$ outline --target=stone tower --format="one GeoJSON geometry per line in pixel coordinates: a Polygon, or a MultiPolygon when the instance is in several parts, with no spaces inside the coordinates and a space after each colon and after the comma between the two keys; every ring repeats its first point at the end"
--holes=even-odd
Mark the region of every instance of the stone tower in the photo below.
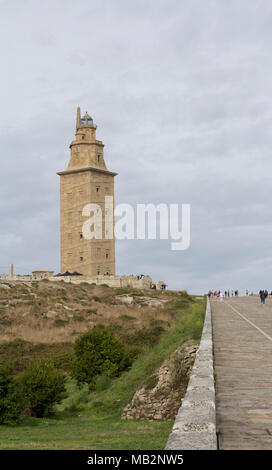
{"type": "MultiPolygon", "coordinates": [[[[111,196],[114,205],[114,177],[117,173],[109,172],[103,159],[103,142],[96,139],[96,125],[86,111],[85,116],[81,118],[80,108],[78,106],[76,124],[76,139],[70,144],[71,154],[67,170],[58,173],[60,177],[61,247],[61,272],[77,272],[89,277],[106,274],[115,274],[115,250],[114,229],[111,235],[105,227],[105,220],[111,217],[113,222],[113,213],[105,205],[105,196],[111,196]],[[88,239],[84,235],[83,224],[87,220],[86,216],[82,215],[83,209],[87,204],[96,204],[100,206],[102,219],[102,231],[100,237],[88,239]]],[[[90,216],[95,215],[91,212],[90,216]]]]}

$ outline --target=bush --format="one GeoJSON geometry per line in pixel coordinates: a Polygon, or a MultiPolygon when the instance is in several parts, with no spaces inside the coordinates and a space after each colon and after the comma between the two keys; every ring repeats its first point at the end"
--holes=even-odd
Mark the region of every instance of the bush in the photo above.
{"type": "Polygon", "coordinates": [[[42,417],[49,414],[52,410],[54,405],[61,402],[66,396],[66,390],[65,386],[66,378],[65,374],[61,371],[55,369],[52,363],[40,361],[38,362],[31,362],[26,370],[18,376],[17,380],[22,393],[25,397],[27,402],[27,408],[29,411],[31,416],[42,417]]]}
{"type": "Polygon", "coordinates": [[[0,424],[10,424],[18,421],[23,410],[25,405],[25,403],[22,396],[20,396],[13,373],[13,367],[9,364],[5,364],[0,367],[0,424]]]}
{"type": "Polygon", "coordinates": [[[126,336],[125,340],[128,345],[139,346],[146,346],[151,347],[155,345],[159,342],[162,335],[165,331],[163,327],[161,326],[154,326],[149,328],[145,327],[139,330],[135,331],[135,333],[130,334],[126,336]]]}
{"type": "Polygon", "coordinates": [[[188,294],[186,290],[181,290],[183,291],[179,291],[178,294],[182,297],[188,300],[191,300],[191,298],[189,294],[188,294]]]}
{"type": "Polygon", "coordinates": [[[67,325],[68,321],[69,320],[57,319],[54,321],[54,325],[57,327],[61,327],[67,325]]]}
{"type": "Polygon", "coordinates": [[[119,338],[115,337],[113,333],[107,328],[95,327],[92,330],[79,336],[75,343],[75,356],[72,369],[72,375],[76,380],[78,384],[86,383],[90,384],[90,388],[94,388],[97,376],[103,373],[110,377],[116,377],[132,363],[128,358],[125,352],[125,347],[123,341],[119,338]]]}
{"type": "Polygon", "coordinates": [[[99,392],[106,390],[110,387],[111,381],[111,379],[104,373],[100,374],[102,375],[97,376],[97,378],[95,384],[95,389],[98,393],[99,392]]]}

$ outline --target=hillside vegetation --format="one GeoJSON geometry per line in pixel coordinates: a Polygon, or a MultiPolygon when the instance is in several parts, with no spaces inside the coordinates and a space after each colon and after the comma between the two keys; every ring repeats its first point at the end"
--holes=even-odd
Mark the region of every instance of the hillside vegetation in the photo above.
{"type": "Polygon", "coordinates": [[[141,291],[130,289],[115,289],[107,287],[84,284],[76,285],[44,281],[30,284],[6,283],[7,287],[0,286],[0,327],[0,363],[13,362],[16,373],[21,372],[34,359],[51,360],[56,367],[68,373],[68,396],[56,409],[56,413],[49,418],[42,419],[26,417],[15,427],[0,426],[0,448],[5,449],[159,449],[164,447],[173,423],[169,421],[121,421],[122,410],[129,403],[138,387],[148,382],[158,367],[186,340],[200,341],[205,309],[205,299],[189,297],[186,292],[170,291],[141,291]],[[79,389],[69,375],[74,352],[73,344],[80,334],[89,330],[96,325],[108,326],[115,335],[121,337],[133,365],[118,378],[109,380],[102,376],[94,391],[90,393],[86,385],[79,389]]]}

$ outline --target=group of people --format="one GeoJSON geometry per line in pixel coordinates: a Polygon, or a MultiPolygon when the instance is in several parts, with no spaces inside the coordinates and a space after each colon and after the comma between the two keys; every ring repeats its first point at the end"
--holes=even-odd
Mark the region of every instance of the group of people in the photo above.
{"type": "MultiPolygon", "coordinates": [[[[268,293],[267,289],[263,290],[260,290],[259,293],[260,298],[261,302],[261,304],[265,304],[265,301],[268,295],[268,293]]],[[[272,296],[272,291],[271,294],[272,296]]]]}
{"type": "Polygon", "coordinates": [[[239,291],[237,290],[225,290],[224,292],[219,290],[218,291],[214,290],[216,291],[209,290],[208,295],[209,298],[214,297],[221,298],[223,299],[224,297],[237,296],[239,295],[239,291]]]}
{"type": "MultiPolygon", "coordinates": [[[[214,290],[216,291],[209,290],[208,295],[209,298],[219,298],[221,302],[222,300],[223,302],[224,297],[231,297],[235,296],[236,298],[239,294],[239,290],[225,290],[224,292],[219,290],[218,291],[214,290]]],[[[269,294],[267,289],[261,289],[259,292],[260,299],[262,304],[265,304],[266,298],[267,298],[269,294]]],[[[248,290],[245,291],[246,296],[251,295],[253,295],[253,293],[249,294],[248,290]]],[[[271,297],[272,295],[272,290],[271,292],[271,297]]]]}

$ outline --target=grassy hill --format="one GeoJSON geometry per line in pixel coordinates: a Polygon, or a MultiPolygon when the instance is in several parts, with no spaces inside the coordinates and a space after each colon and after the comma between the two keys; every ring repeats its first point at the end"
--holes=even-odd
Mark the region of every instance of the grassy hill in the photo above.
{"type": "Polygon", "coordinates": [[[130,289],[115,289],[107,287],[84,284],[76,285],[43,281],[38,283],[25,284],[19,283],[4,283],[9,287],[0,287],[0,323],[1,327],[0,340],[0,363],[12,361],[19,373],[32,359],[44,359],[53,361],[55,365],[68,373],[73,355],[73,344],[78,335],[98,324],[102,324],[109,327],[122,338],[133,361],[132,368],[106,386],[89,393],[87,387],[79,389],[70,378],[68,382],[69,397],[58,406],[53,417],[41,419],[25,417],[19,425],[11,427],[7,426],[0,426],[0,449],[160,449],[164,447],[173,423],[169,421],[125,421],[120,419],[123,409],[130,401],[138,387],[147,382],[154,372],[175,349],[188,339],[198,342],[201,335],[205,309],[205,299],[189,297],[185,292],[169,291],[141,291],[130,289]]]}

